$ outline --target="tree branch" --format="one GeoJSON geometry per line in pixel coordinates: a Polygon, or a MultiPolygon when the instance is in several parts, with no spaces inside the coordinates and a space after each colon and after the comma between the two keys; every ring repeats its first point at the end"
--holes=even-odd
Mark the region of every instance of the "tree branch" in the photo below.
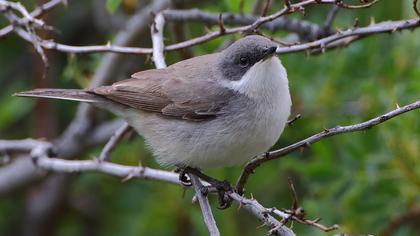
{"type": "Polygon", "coordinates": [[[410,111],[420,108],[420,100],[413,103],[398,108],[394,110],[359,124],[352,125],[346,126],[338,126],[334,128],[326,129],[323,131],[310,137],[295,143],[283,148],[266,153],[256,157],[247,163],[242,172],[237,182],[236,189],[239,194],[243,194],[244,187],[250,175],[262,164],[270,160],[277,159],[285,156],[290,153],[299,149],[308,147],[312,144],[317,142],[325,138],[333,136],[339,134],[360,131],[368,129],[384,122],[395,117],[403,114],[410,111]]]}
{"type": "Polygon", "coordinates": [[[217,227],[216,222],[212,213],[211,207],[208,200],[207,195],[208,194],[203,192],[204,188],[204,187],[199,178],[191,173],[190,178],[193,186],[195,190],[197,199],[198,199],[199,203],[205,223],[208,229],[211,236],[220,236],[220,233],[217,227]]]}
{"type": "MultiPolygon", "coordinates": [[[[52,0],[50,1],[45,3],[31,12],[30,15],[31,17],[36,18],[41,16],[47,12],[51,10],[57,6],[61,3],[64,3],[64,0],[52,0]]],[[[9,25],[1,29],[0,30],[0,39],[6,36],[12,32],[13,32],[13,25],[9,25]]]]}
{"type": "MultiPolygon", "coordinates": [[[[128,166],[107,162],[101,162],[97,160],[66,160],[54,158],[49,158],[44,155],[33,158],[36,167],[46,170],[61,173],[74,173],[97,172],[119,177],[125,181],[133,178],[147,180],[155,180],[183,186],[179,179],[179,175],[176,173],[139,166],[128,166]]],[[[278,228],[271,233],[284,236],[291,236],[295,234],[285,226],[283,226],[272,216],[269,214],[275,214],[281,217],[288,217],[289,215],[281,210],[273,211],[274,208],[266,208],[264,207],[254,199],[249,199],[234,192],[229,192],[229,196],[249,212],[255,216],[271,229],[278,228]]]]}
{"type": "Polygon", "coordinates": [[[285,54],[304,51],[314,52],[325,51],[329,49],[346,46],[351,43],[362,38],[367,36],[372,35],[383,33],[391,33],[402,30],[407,29],[411,29],[416,28],[420,26],[420,19],[409,19],[411,20],[392,21],[388,21],[359,28],[350,29],[343,31],[338,32],[335,34],[312,42],[284,47],[278,49],[275,53],[281,54],[285,54]]]}
{"type": "MultiPolygon", "coordinates": [[[[289,14],[297,10],[300,10],[309,5],[316,4],[336,4],[336,0],[306,0],[285,7],[276,13],[265,17],[260,17],[251,24],[244,26],[233,28],[226,28],[224,32],[219,31],[211,32],[205,35],[182,42],[173,44],[165,47],[163,51],[172,51],[186,48],[200,44],[224,35],[239,33],[250,33],[255,32],[258,28],[275,20],[284,15],[289,14]]],[[[39,45],[45,49],[57,50],[62,52],[77,53],[109,52],[135,54],[149,54],[153,52],[152,48],[127,47],[121,46],[106,45],[100,46],[73,46],[57,43],[51,40],[40,40],[39,45]]],[[[322,44],[317,46],[310,43],[297,45],[292,48],[284,48],[278,53],[287,53],[299,51],[303,51],[317,47],[322,47],[322,44]]],[[[390,22],[386,22],[395,27],[391,30],[397,30],[410,28],[414,28],[419,26],[418,22],[416,23],[411,22],[410,24],[404,26],[394,25],[390,22]]],[[[28,32],[21,31],[16,33],[22,38],[30,43],[34,43],[28,32]]],[[[390,32],[390,30],[381,31],[376,29],[375,28],[374,33],[390,32]]],[[[214,20],[213,15],[205,20],[211,19],[212,23],[214,20]]],[[[354,34],[344,36],[346,37],[358,35],[357,33],[352,33],[354,34]]],[[[360,32],[361,35],[369,34],[369,32],[360,32]]],[[[176,17],[172,14],[174,20],[180,17],[176,17]]],[[[196,18],[199,19],[204,17],[201,16],[196,18]]],[[[396,22],[397,24],[405,21],[396,22]]],[[[331,43],[327,41],[326,44],[331,43]]],[[[338,3],[337,6],[341,6],[338,3]]],[[[338,38],[344,38],[343,36],[338,38]]]]}
{"type": "Polygon", "coordinates": [[[279,210],[274,212],[263,206],[255,199],[248,199],[234,192],[229,193],[229,195],[234,201],[238,202],[239,205],[258,218],[265,225],[270,228],[269,234],[288,236],[295,236],[294,232],[282,224],[269,213],[276,213],[279,217],[284,218],[290,217],[289,215],[279,210]]]}
{"type": "MultiPolygon", "coordinates": [[[[274,32],[280,30],[296,33],[300,36],[301,40],[306,41],[314,40],[325,35],[324,29],[318,25],[308,21],[291,18],[281,17],[261,25],[261,28],[274,32]]],[[[215,14],[204,12],[198,9],[189,9],[185,10],[172,9],[161,11],[167,21],[176,22],[199,22],[213,25],[217,25],[219,21],[219,14],[215,14]]],[[[246,15],[234,14],[227,12],[222,13],[222,21],[227,25],[249,25],[258,20],[259,16],[253,15],[246,15]]]]}

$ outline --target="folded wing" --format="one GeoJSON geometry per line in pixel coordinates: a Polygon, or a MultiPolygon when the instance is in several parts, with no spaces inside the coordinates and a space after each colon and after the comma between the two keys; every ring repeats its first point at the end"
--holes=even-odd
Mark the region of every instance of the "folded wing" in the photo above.
{"type": "Polygon", "coordinates": [[[103,86],[92,90],[91,92],[101,95],[109,99],[138,110],[159,113],[165,117],[198,121],[209,120],[223,113],[223,108],[234,94],[232,90],[219,86],[214,79],[202,78],[181,78],[177,72],[169,68],[168,69],[143,71],[133,75],[131,79],[118,82],[110,86],[103,86]]]}

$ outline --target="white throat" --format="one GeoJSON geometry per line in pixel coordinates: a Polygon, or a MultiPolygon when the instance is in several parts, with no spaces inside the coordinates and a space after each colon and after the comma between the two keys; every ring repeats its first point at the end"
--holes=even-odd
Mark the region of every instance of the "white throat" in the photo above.
{"type": "MultiPolygon", "coordinates": [[[[289,96],[289,92],[287,74],[285,69],[278,58],[274,56],[263,61],[258,62],[251,67],[240,80],[236,81],[226,81],[225,86],[236,91],[241,93],[251,98],[259,100],[260,99],[274,98],[281,99],[276,95],[281,95],[281,94],[289,96]]],[[[286,101],[291,99],[290,98],[286,99],[286,101]]],[[[280,102],[285,102],[283,101],[277,101],[280,102]]]]}

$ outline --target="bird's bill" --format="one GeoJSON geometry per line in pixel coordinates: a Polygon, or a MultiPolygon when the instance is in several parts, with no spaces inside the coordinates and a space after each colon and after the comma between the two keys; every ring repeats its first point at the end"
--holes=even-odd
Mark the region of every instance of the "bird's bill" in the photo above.
{"type": "Polygon", "coordinates": [[[263,58],[263,60],[265,60],[276,54],[276,52],[278,48],[277,46],[272,46],[274,47],[271,47],[267,49],[263,58]]]}

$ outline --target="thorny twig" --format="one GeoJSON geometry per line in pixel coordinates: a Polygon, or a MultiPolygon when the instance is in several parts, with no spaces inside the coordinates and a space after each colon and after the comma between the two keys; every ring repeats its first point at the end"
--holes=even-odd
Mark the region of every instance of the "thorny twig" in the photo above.
{"type": "Polygon", "coordinates": [[[44,72],[43,77],[47,76],[46,75],[47,69],[49,66],[48,60],[46,56],[43,48],[41,45],[41,40],[35,31],[36,28],[47,29],[49,30],[53,28],[48,26],[41,20],[33,17],[20,2],[12,2],[0,0],[0,10],[9,21],[15,29],[15,31],[26,31],[29,35],[29,39],[33,45],[36,51],[41,58],[43,62],[44,66],[44,72]],[[19,12],[23,16],[20,19],[13,11],[19,12]]]}
{"type": "Polygon", "coordinates": [[[344,126],[337,126],[334,128],[327,129],[317,134],[311,136],[305,139],[290,145],[286,147],[263,154],[255,158],[247,163],[242,172],[237,182],[236,189],[239,194],[242,194],[245,185],[249,176],[262,164],[270,160],[277,159],[283,157],[292,152],[299,149],[308,147],[312,144],[317,142],[325,138],[339,134],[359,131],[366,130],[384,122],[395,117],[410,111],[420,108],[420,100],[404,106],[403,106],[384,114],[361,123],[352,125],[344,126]]]}
{"type": "MultiPolygon", "coordinates": [[[[47,2],[33,10],[30,14],[33,18],[39,17],[53,8],[57,6],[61,3],[63,3],[66,1],[62,0],[52,0],[48,2],[47,2]]],[[[4,37],[12,32],[13,32],[13,25],[10,25],[0,29],[0,40],[3,36],[4,37]]]]}
{"type": "Polygon", "coordinates": [[[338,229],[340,227],[337,225],[335,225],[328,227],[319,223],[320,219],[320,218],[313,220],[306,219],[306,217],[305,212],[303,208],[299,206],[297,196],[297,194],[292,181],[291,178],[288,178],[288,182],[291,193],[292,199],[292,204],[291,209],[282,209],[281,211],[275,208],[268,209],[268,211],[277,215],[283,219],[280,221],[281,225],[287,224],[286,223],[291,220],[295,221],[301,224],[309,225],[320,229],[326,232],[327,232],[338,229]]]}

